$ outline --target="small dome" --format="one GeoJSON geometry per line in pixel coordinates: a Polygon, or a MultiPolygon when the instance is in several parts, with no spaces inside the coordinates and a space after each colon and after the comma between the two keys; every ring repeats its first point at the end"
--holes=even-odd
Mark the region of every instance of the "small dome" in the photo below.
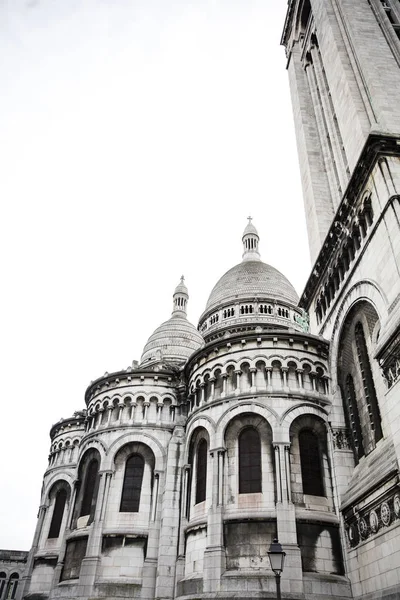
{"type": "Polygon", "coordinates": [[[183,275],[180,282],[176,288],[173,295],[173,309],[171,318],[158,327],[150,337],[145,345],[141,359],[141,366],[145,363],[161,362],[174,363],[178,366],[184,364],[193,352],[197,350],[203,345],[204,341],[202,337],[194,326],[187,320],[186,313],[186,309],[189,296],[187,288],[184,282],[183,275]]]}
{"type": "Polygon", "coordinates": [[[299,300],[296,292],[292,285],[282,273],[273,267],[259,260],[249,260],[240,263],[232,268],[223,275],[214,287],[207,302],[205,313],[223,303],[232,302],[253,297],[275,299],[287,302],[293,305],[297,305],[299,300]]]}
{"type": "Polygon", "coordinates": [[[250,235],[249,234],[258,236],[258,232],[256,228],[251,221],[252,221],[252,217],[248,217],[249,222],[248,222],[243,233],[242,240],[246,235],[250,235]]]}
{"type": "Polygon", "coordinates": [[[150,337],[145,345],[141,359],[141,365],[144,366],[144,363],[149,362],[158,361],[176,363],[178,366],[184,364],[189,357],[204,344],[204,340],[197,330],[185,317],[175,315],[158,327],[150,337]]]}

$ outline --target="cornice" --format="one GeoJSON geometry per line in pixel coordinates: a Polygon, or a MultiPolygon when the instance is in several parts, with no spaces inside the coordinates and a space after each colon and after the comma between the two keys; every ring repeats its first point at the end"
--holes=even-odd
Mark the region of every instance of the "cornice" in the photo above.
{"type": "Polygon", "coordinates": [[[346,222],[351,215],[365,183],[377,161],[382,156],[400,156],[400,136],[376,132],[371,132],[368,137],[336,213],[326,237],[300,299],[299,306],[309,311],[312,300],[330,264],[331,259],[339,244],[344,238],[346,234],[346,222]]]}

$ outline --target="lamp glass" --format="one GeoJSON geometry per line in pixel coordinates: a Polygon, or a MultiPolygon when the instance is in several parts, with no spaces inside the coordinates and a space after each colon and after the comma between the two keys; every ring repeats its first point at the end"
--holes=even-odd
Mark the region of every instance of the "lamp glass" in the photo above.
{"type": "Polygon", "coordinates": [[[285,559],[286,553],[282,551],[282,547],[276,539],[270,546],[270,549],[268,553],[272,570],[275,574],[280,575],[283,570],[284,566],[285,559]]]}

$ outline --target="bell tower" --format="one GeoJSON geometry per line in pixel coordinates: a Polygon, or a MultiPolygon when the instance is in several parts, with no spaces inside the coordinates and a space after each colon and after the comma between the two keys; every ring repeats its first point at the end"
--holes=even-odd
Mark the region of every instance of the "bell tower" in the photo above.
{"type": "Polygon", "coordinates": [[[396,140],[400,133],[400,104],[398,97],[400,86],[400,0],[290,0],[281,43],[286,47],[287,63],[295,122],[311,257],[315,260],[328,233],[334,217],[353,177],[357,175],[368,151],[373,144],[384,145],[387,152],[396,151],[396,140]]]}
{"type": "Polygon", "coordinates": [[[286,51],[311,258],[314,265],[299,303],[309,313],[311,331],[330,341],[330,387],[332,402],[329,418],[332,447],[332,468],[335,473],[338,512],[340,516],[342,549],[354,598],[382,599],[399,596],[400,590],[400,572],[393,562],[380,562],[379,555],[400,556],[400,403],[400,222],[400,0],[289,0],[282,38],[286,51]]]}

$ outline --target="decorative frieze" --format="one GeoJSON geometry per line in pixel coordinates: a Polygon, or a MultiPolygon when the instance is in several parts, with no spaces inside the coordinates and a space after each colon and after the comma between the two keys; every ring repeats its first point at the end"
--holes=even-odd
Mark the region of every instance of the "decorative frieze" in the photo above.
{"type": "Polygon", "coordinates": [[[378,534],[395,523],[400,524],[400,491],[398,487],[396,489],[358,512],[353,509],[348,509],[344,516],[347,541],[350,548],[354,548],[364,541],[378,534]]]}

